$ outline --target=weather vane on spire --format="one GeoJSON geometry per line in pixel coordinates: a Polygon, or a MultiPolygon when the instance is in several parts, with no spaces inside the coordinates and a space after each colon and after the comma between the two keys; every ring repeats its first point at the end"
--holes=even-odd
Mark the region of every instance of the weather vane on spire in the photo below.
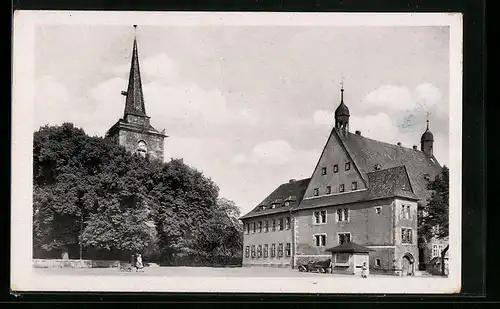
{"type": "Polygon", "coordinates": [[[134,38],[136,38],[136,34],[137,30],[136,32],[137,28],[137,25],[133,25],[134,29],[134,38]]]}
{"type": "Polygon", "coordinates": [[[342,74],[341,81],[341,91],[345,90],[344,89],[344,77],[342,74]]]}
{"type": "Polygon", "coordinates": [[[429,130],[429,117],[430,113],[428,111],[427,113],[427,117],[426,122],[427,126],[427,130],[429,130]]]}

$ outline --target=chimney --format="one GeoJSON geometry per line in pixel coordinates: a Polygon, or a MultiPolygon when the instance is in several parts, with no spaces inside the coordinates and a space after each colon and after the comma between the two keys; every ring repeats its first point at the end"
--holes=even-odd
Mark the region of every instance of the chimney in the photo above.
{"type": "Polygon", "coordinates": [[[419,150],[418,149],[416,145],[413,145],[413,149],[415,150],[419,150]]]}
{"type": "Polygon", "coordinates": [[[361,137],[361,131],[357,130],[355,132],[356,135],[360,135],[361,137]]]}
{"type": "Polygon", "coordinates": [[[295,179],[291,179],[290,178],[289,183],[293,183],[297,180],[295,179]]]}
{"type": "Polygon", "coordinates": [[[397,142],[397,145],[400,146],[401,146],[401,142],[397,142]]]}

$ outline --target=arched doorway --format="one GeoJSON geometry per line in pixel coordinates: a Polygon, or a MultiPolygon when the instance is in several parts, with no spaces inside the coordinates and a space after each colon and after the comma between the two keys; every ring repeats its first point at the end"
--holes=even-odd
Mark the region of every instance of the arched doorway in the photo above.
{"type": "Polygon", "coordinates": [[[410,276],[414,275],[414,266],[415,262],[412,254],[408,253],[407,253],[403,256],[402,261],[402,275],[405,276],[410,276]]]}

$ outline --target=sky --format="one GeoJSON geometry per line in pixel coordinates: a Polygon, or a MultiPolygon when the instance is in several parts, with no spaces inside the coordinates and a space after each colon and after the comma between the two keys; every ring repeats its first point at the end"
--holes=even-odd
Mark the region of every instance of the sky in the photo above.
{"type": "MultiPolygon", "coordinates": [[[[290,180],[310,177],[334,123],[333,113],[340,102],[340,82],[344,76],[344,101],[350,110],[350,131],[360,130],[366,137],[394,144],[401,142],[404,147],[420,146],[420,137],[425,130],[427,113],[434,138],[434,154],[442,165],[448,165],[449,147],[449,27],[423,26],[402,27],[261,26],[139,26],[136,32],[146,111],[156,129],[166,131],[165,158],[183,158],[185,163],[201,171],[217,183],[221,196],[233,200],[244,214],[253,208],[279,185],[290,180]]],[[[44,124],[55,125],[70,122],[84,129],[87,134],[102,136],[124,113],[125,97],[119,93],[126,90],[134,35],[133,26],[44,25],[37,27],[35,49],[35,131],[44,124]]]]}

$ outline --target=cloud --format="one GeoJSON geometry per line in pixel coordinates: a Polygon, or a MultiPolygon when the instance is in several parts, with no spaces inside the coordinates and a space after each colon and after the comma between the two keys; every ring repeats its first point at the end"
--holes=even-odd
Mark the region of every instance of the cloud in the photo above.
{"type": "Polygon", "coordinates": [[[314,123],[320,125],[333,126],[335,122],[335,117],[333,112],[329,112],[324,110],[318,110],[313,114],[313,119],[314,123]]]}
{"type": "Polygon", "coordinates": [[[304,162],[316,161],[319,154],[317,150],[302,150],[294,149],[286,140],[273,140],[260,143],[254,146],[249,154],[240,153],[233,157],[233,163],[238,164],[262,164],[279,166],[300,164],[304,165],[304,162]]]}
{"type": "MultiPolygon", "coordinates": [[[[168,82],[175,81],[178,77],[178,65],[165,53],[160,53],[153,56],[144,59],[140,59],[140,70],[144,81],[153,80],[160,80],[163,82],[168,82]]],[[[109,73],[118,74],[121,76],[128,76],[130,69],[130,63],[126,63],[109,69],[109,73]]]]}
{"type": "Polygon", "coordinates": [[[85,112],[86,106],[81,99],[77,98],[71,94],[65,85],[51,76],[43,76],[35,80],[35,123],[36,129],[46,124],[61,124],[64,122],[71,122],[78,126],[83,126],[88,120],[84,112],[85,112]]]}
{"type": "Polygon", "coordinates": [[[413,89],[407,87],[392,85],[384,85],[369,93],[365,98],[361,106],[368,109],[389,110],[400,112],[405,112],[414,114],[418,113],[423,114],[427,112],[436,113],[438,117],[448,117],[448,103],[443,101],[443,96],[440,90],[430,83],[424,83],[417,86],[413,89]]]}

